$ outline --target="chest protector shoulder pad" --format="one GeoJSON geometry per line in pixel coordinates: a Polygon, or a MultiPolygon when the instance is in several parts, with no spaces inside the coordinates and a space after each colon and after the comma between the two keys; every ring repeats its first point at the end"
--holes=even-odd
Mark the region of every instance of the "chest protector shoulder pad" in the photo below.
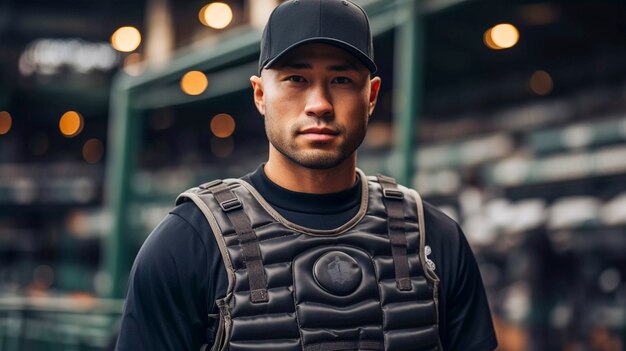
{"type": "Polygon", "coordinates": [[[379,350],[394,351],[441,350],[438,329],[438,278],[425,262],[425,233],[422,204],[419,195],[413,190],[397,185],[393,179],[385,176],[367,177],[358,169],[362,182],[362,196],[360,209],[355,217],[340,227],[332,230],[315,230],[291,223],[275,211],[248,182],[236,179],[214,181],[189,190],[178,197],[177,204],[190,199],[203,211],[216,238],[228,275],[229,284],[226,296],[216,301],[219,311],[218,331],[211,350],[252,351],[261,350],[290,351],[379,350]]]}

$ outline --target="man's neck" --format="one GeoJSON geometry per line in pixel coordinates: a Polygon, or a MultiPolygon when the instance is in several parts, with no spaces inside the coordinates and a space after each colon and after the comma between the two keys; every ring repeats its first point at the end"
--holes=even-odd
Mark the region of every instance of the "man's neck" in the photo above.
{"type": "Polygon", "coordinates": [[[264,167],[264,172],[269,179],[276,184],[286,189],[297,192],[316,194],[335,193],[351,188],[354,184],[356,180],[356,154],[347,159],[339,165],[330,169],[313,169],[304,167],[293,162],[282,155],[276,155],[270,152],[270,157],[264,167]]]}

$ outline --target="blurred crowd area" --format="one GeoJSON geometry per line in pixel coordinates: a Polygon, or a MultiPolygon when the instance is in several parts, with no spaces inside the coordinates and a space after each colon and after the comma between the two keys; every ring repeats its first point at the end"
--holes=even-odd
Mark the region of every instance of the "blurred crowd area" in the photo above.
{"type": "MultiPolygon", "coordinates": [[[[478,260],[502,350],[618,351],[626,349],[626,8],[624,1],[528,0],[360,0],[371,19],[377,63],[383,83],[377,107],[358,157],[358,166],[369,174],[386,173],[411,184],[426,199],[461,224],[478,260]],[[408,154],[399,145],[400,135],[408,126],[400,117],[408,99],[416,102],[408,154]],[[401,173],[408,161],[414,170],[408,175],[401,173]],[[407,10],[416,5],[416,15],[407,10]],[[412,57],[408,46],[417,49],[412,57]]],[[[106,350],[114,341],[129,269],[142,242],[174,205],[174,198],[187,188],[215,178],[238,177],[255,169],[268,156],[263,122],[253,106],[248,77],[256,72],[260,31],[278,0],[186,1],[148,0],[87,2],[72,0],[56,2],[6,0],[0,3],[0,350],[106,350]]]]}

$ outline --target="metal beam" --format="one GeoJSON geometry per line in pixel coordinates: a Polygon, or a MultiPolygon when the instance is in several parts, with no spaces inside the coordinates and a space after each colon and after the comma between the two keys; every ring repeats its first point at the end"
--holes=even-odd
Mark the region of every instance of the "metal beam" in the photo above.
{"type": "Polygon", "coordinates": [[[396,139],[396,155],[400,154],[401,160],[400,169],[397,173],[400,182],[410,187],[415,165],[413,156],[419,116],[422,106],[422,85],[423,53],[422,20],[419,13],[418,0],[412,0],[397,7],[398,17],[404,19],[396,29],[395,48],[394,56],[395,60],[394,78],[395,84],[394,104],[396,113],[394,126],[396,139]]]}
{"type": "Polygon", "coordinates": [[[130,184],[137,157],[137,152],[140,136],[140,114],[131,107],[131,90],[120,88],[120,80],[115,80],[111,98],[111,116],[107,157],[107,172],[105,198],[105,202],[112,217],[111,231],[104,249],[106,284],[105,296],[111,298],[123,298],[125,294],[128,270],[132,261],[130,246],[132,241],[128,213],[131,188],[130,184]]]}
{"type": "Polygon", "coordinates": [[[178,84],[172,84],[164,86],[159,86],[148,90],[144,89],[136,94],[136,96],[133,100],[133,107],[139,109],[153,109],[165,107],[176,106],[197,102],[221,96],[246,89],[252,89],[248,78],[257,72],[258,63],[256,61],[217,71],[207,74],[209,84],[206,90],[202,94],[195,96],[191,96],[182,92],[178,84]]]}

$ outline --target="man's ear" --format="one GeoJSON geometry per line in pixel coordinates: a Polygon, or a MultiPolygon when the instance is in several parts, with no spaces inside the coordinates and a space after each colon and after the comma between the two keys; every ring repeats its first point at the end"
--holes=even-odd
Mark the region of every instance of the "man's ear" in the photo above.
{"type": "Polygon", "coordinates": [[[369,113],[370,117],[372,115],[377,102],[378,95],[380,90],[381,82],[381,78],[379,77],[375,77],[370,80],[370,86],[369,107],[369,113]]]}
{"type": "Polygon", "coordinates": [[[250,81],[252,85],[253,89],[253,96],[255,105],[260,114],[264,116],[265,114],[264,92],[263,87],[263,82],[261,77],[254,75],[250,77],[250,81]]]}

